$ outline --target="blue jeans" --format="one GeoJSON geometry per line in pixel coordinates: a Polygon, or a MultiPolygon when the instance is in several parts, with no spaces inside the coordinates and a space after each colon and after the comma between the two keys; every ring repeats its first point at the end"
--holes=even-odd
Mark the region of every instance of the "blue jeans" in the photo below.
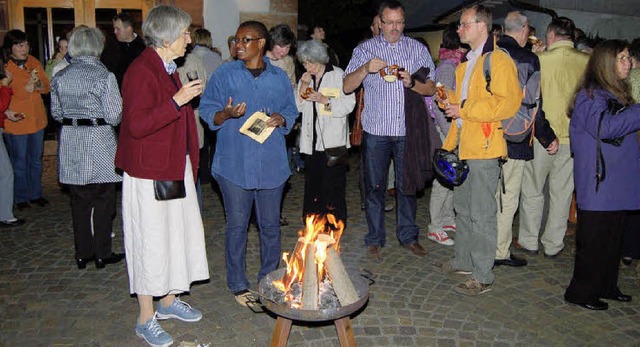
{"type": "Polygon", "coordinates": [[[41,182],[42,170],[42,160],[44,141],[44,129],[32,134],[16,135],[5,133],[4,136],[6,143],[7,151],[12,163],[14,174],[14,201],[17,203],[22,203],[41,198],[43,195],[43,191],[41,182]]]}
{"type": "Polygon", "coordinates": [[[416,211],[416,195],[406,195],[403,190],[404,168],[404,154],[405,136],[378,136],[363,132],[363,154],[365,190],[365,204],[366,216],[369,230],[365,237],[365,244],[384,246],[386,239],[384,216],[384,208],[389,166],[393,156],[395,171],[396,203],[396,212],[397,220],[396,235],[399,242],[403,245],[407,245],[417,241],[419,229],[415,223],[416,211]]]}
{"type": "Polygon", "coordinates": [[[0,127],[0,221],[7,221],[15,218],[13,214],[13,194],[14,196],[13,188],[14,176],[11,163],[4,145],[3,138],[3,129],[0,127]]]}
{"type": "Polygon", "coordinates": [[[230,291],[234,293],[251,288],[245,273],[247,237],[247,230],[253,204],[255,203],[255,210],[260,236],[261,267],[258,276],[258,282],[267,274],[277,269],[279,263],[281,250],[280,221],[280,207],[284,185],[271,189],[244,189],[218,175],[213,174],[218,183],[223,197],[226,219],[225,244],[225,252],[227,283],[230,291]]]}

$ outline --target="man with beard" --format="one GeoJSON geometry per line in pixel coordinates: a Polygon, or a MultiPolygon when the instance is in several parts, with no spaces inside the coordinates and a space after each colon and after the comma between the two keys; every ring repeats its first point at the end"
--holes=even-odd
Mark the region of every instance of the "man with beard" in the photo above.
{"type": "Polygon", "coordinates": [[[405,164],[404,155],[406,139],[405,110],[405,88],[422,95],[432,95],[435,91],[435,86],[432,81],[434,65],[427,48],[417,41],[402,34],[405,24],[405,13],[403,5],[397,1],[382,2],[379,8],[381,34],[365,41],[356,47],[346,70],[343,89],[345,93],[353,93],[362,82],[365,92],[364,102],[365,106],[362,114],[363,138],[363,163],[366,195],[365,204],[366,216],[369,230],[365,238],[368,257],[378,258],[381,248],[385,245],[386,237],[384,214],[385,196],[388,171],[390,160],[394,159],[395,169],[397,208],[397,219],[396,236],[402,246],[417,256],[425,256],[427,252],[418,241],[419,229],[415,222],[416,212],[416,192],[405,192],[403,185],[405,178],[405,164]],[[389,82],[380,76],[379,72],[392,73],[387,68],[393,65],[403,68],[398,70],[396,79],[390,77],[389,82]],[[425,75],[424,83],[411,76],[419,70],[425,75]]]}

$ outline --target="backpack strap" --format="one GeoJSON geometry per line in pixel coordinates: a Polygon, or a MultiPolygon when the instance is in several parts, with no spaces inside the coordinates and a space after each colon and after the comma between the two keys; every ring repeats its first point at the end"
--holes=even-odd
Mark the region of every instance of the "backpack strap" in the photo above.
{"type": "Polygon", "coordinates": [[[485,56],[485,58],[483,62],[483,71],[486,83],[486,89],[488,93],[492,94],[492,93],[490,89],[491,77],[491,58],[490,60],[493,51],[489,51],[485,56]]]}

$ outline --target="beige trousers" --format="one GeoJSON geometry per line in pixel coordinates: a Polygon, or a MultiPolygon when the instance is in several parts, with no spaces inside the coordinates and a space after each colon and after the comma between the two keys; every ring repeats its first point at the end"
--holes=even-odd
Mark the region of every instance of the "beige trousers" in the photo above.
{"type": "Polygon", "coordinates": [[[512,227],[515,214],[518,208],[520,194],[522,183],[525,164],[526,160],[509,159],[502,165],[502,179],[504,182],[504,192],[502,189],[502,184],[499,183],[496,195],[496,200],[498,208],[497,217],[497,228],[498,226],[497,238],[496,259],[506,259],[510,258],[510,253],[509,249],[512,241],[512,227]]]}
{"type": "Polygon", "coordinates": [[[549,255],[554,255],[564,248],[563,241],[566,231],[572,193],[574,189],[573,174],[573,159],[571,158],[569,144],[561,144],[558,151],[555,155],[549,155],[546,151],[538,142],[534,140],[534,159],[525,164],[521,191],[519,229],[518,243],[528,250],[537,250],[545,200],[543,189],[546,181],[549,191],[548,215],[541,238],[545,253],[549,255]]]}

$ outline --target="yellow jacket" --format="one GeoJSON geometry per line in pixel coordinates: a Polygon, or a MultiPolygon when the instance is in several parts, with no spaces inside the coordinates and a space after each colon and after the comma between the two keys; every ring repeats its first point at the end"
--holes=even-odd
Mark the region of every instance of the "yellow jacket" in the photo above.
{"type": "Polygon", "coordinates": [[[25,118],[17,122],[5,121],[5,132],[10,134],[17,135],[32,134],[46,127],[47,123],[47,113],[42,99],[41,94],[49,93],[50,86],[50,82],[42,66],[38,60],[32,56],[28,56],[24,70],[17,66],[13,61],[9,61],[6,66],[6,70],[10,72],[13,76],[13,80],[10,86],[14,92],[8,109],[20,113],[24,113],[25,118]],[[28,92],[25,87],[30,79],[32,70],[36,70],[42,85],[40,89],[32,92],[28,92]]]}
{"type": "Polygon", "coordinates": [[[577,86],[585,70],[589,57],[586,53],[579,52],[574,47],[571,41],[564,40],[558,41],[549,46],[546,51],[538,53],[541,70],[541,83],[540,81],[541,95],[543,100],[542,107],[545,115],[561,144],[569,144],[569,122],[568,109],[573,101],[577,86]]]}
{"type": "MultiPolygon", "coordinates": [[[[507,156],[506,142],[503,136],[501,121],[514,115],[520,107],[522,96],[522,90],[519,84],[515,63],[508,54],[497,48],[490,38],[485,45],[482,56],[478,58],[474,66],[470,77],[466,100],[461,105],[460,111],[463,122],[461,132],[454,121],[442,148],[450,150],[455,148],[460,133],[459,158],[463,160],[470,159],[492,159],[507,156]],[[491,73],[490,94],[486,89],[486,81],[483,70],[483,63],[488,51],[493,50],[491,57],[491,73]]],[[[453,92],[449,92],[450,103],[457,104],[461,102],[461,89],[467,65],[466,60],[457,67],[455,74],[457,89],[453,92]]]]}

